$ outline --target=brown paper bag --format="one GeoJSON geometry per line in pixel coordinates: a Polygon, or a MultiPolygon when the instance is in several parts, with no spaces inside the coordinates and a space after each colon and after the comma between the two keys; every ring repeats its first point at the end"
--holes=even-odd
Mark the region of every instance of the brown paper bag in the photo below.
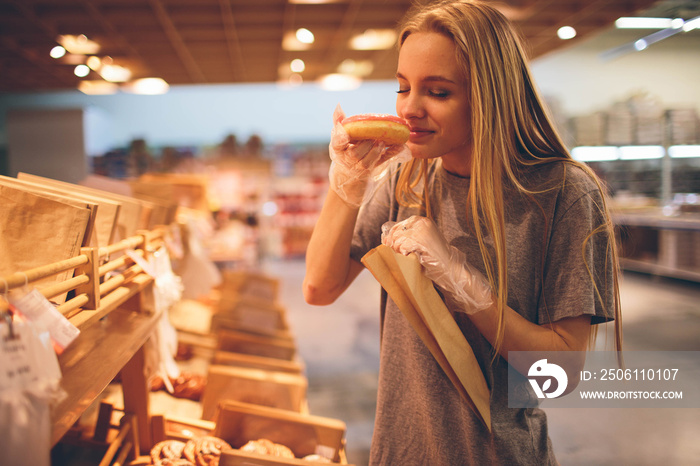
{"type": "Polygon", "coordinates": [[[83,247],[98,247],[97,222],[98,204],[94,202],[73,197],[66,193],[60,194],[53,192],[49,192],[39,187],[27,184],[17,179],[0,175],[0,185],[16,190],[24,191],[45,198],[75,207],[81,208],[86,207],[90,212],[90,219],[83,238],[83,247]]]}
{"type": "Polygon", "coordinates": [[[387,246],[381,245],[368,253],[362,258],[362,262],[372,273],[399,308],[450,379],[462,397],[489,429],[491,429],[490,408],[490,392],[480,367],[472,349],[459,328],[453,317],[434,288],[432,281],[425,277],[418,259],[415,255],[405,256],[395,252],[387,246]]]}
{"type": "Polygon", "coordinates": [[[61,186],[56,186],[25,179],[1,177],[3,182],[11,183],[23,189],[37,193],[41,195],[57,195],[69,197],[82,202],[84,201],[92,203],[97,206],[94,227],[97,240],[97,244],[92,246],[102,247],[107,246],[111,243],[115,233],[118,219],[120,214],[121,204],[112,200],[79,192],[76,190],[61,186]]]}
{"type": "MultiPolygon", "coordinates": [[[[90,222],[91,212],[87,206],[79,207],[9,186],[0,185],[0,260],[0,276],[5,276],[71,258],[79,254],[83,239],[90,222]]],[[[37,283],[55,283],[70,278],[73,273],[73,269],[43,280],[37,283]]]]}
{"type": "Polygon", "coordinates": [[[108,199],[118,203],[120,206],[117,222],[116,229],[110,243],[105,244],[101,242],[99,246],[107,246],[107,245],[135,235],[140,228],[139,222],[141,217],[142,205],[140,201],[134,198],[99,189],[52,179],[21,172],[16,175],[18,179],[63,189],[72,192],[108,199]]]}

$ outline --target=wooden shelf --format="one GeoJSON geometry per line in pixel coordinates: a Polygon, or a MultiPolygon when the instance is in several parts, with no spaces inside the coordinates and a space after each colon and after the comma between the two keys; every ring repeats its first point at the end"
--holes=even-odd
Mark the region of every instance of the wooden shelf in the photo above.
{"type": "Polygon", "coordinates": [[[163,230],[142,231],[136,236],[103,248],[83,248],[80,255],[66,260],[15,273],[3,279],[1,293],[64,271],[73,270],[72,277],[38,289],[47,298],[72,292],[74,296],[56,307],[81,332],[58,358],[62,374],[60,386],[66,395],[59,402],[51,406],[51,447],[56,446],[117,375],[121,374],[125,418],[129,423],[119,435],[130,438],[126,442],[109,448],[121,449],[120,456],[138,457],[141,449],[150,450],[152,443],[151,417],[149,411],[149,390],[144,369],[145,365],[144,345],[154,331],[163,312],[156,312],[153,290],[154,279],[130,258],[123,257],[110,261],[109,257],[112,253],[136,249],[134,253],[143,257],[162,245],[163,230]]]}
{"type": "MultiPolygon", "coordinates": [[[[113,310],[107,317],[82,330],[80,335],[58,359],[63,375],[61,386],[68,396],[52,409],[52,446],[56,444],[81,415],[97,398],[123,367],[141,362],[137,359],[143,356],[141,348],[152,332],[161,314],[135,312],[124,307],[113,310]]],[[[145,376],[140,380],[122,380],[136,387],[142,382],[143,397],[147,395],[145,376]]],[[[136,294],[131,299],[139,298],[136,294]]]]}

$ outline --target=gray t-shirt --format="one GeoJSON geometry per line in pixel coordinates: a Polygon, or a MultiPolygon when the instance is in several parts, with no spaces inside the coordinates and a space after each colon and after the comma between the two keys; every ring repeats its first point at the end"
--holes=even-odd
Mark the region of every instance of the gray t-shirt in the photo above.
{"type": "MultiPolygon", "coordinates": [[[[378,398],[370,461],[371,465],[464,465],[505,464],[540,465],[556,464],[548,433],[545,413],[537,408],[507,408],[508,363],[500,356],[492,364],[493,348],[463,313],[453,313],[460,328],[473,349],[491,391],[492,433],[488,431],[464,402],[436,361],[391,299],[382,290],[381,309],[381,347],[378,398]]],[[[597,301],[594,285],[582,257],[582,246],[591,232],[605,221],[600,212],[601,195],[593,181],[579,168],[561,163],[552,163],[528,169],[526,186],[545,191],[530,197],[509,189],[505,196],[508,273],[508,305],[531,322],[541,324],[584,314],[592,316],[592,324],[608,321],[612,308],[612,261],[608,260],[607,239],[604,234],[593,235],[586,243],[586,258],[598,288],[605,298],[605,308],[597,301]]],[[[470,180],[447,173],[438,161],[429,172],[429,194],[434,219],[449,243],[461,250],[473,266],[485,273],[478,245],[467,220],[467,194],[470,180]]],[[[419,213],[417,209],[399,206],[394,195],[396,175],[378,188],[371,201],[361,208],[351,250],[352,258],[359,261],[368,251],[380,244],[382,224],[388,221],[399,221],[419,213]]]]}

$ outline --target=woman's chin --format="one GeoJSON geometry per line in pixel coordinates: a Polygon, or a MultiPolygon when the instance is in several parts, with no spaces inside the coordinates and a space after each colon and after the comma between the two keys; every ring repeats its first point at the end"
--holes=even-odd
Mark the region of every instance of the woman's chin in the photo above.
{"type": "Polygon", "coordinates": [[[408,146],[411,152],[412,157],[415,159],[428,159],[435,158],[435,156],[431,155],[431,153],[423,148],[414,146],[410,144],[408,146]]]}

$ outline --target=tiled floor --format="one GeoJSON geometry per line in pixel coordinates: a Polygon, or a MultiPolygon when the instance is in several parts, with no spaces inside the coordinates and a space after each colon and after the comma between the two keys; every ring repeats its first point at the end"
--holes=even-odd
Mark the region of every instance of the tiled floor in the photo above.
{"type": "MultiPolygon", "coordinates": [[[[311,307],[303,301],[301,290],[304,268],[303,261],[272,261],[265,264],[265,272],[280,278],[282,283],[281,300],[287,308],[300,353],[306,364],[309,381],[308,399],[311,413],[341,419],[347,423],[348,461],[359,466],[367,464],[374,412],[378,363],[378,310],[379,286],[368,272],[363,272],[352,286],[334,305],[326,307],[311,307]]],[[[700,409],[572,409],[548,409],[550,433],[558,459],[562,465],[681,465],[700,464],[700,409]]],[[[622,296],[626,350],[700,351],[700,285],[666,280],[643,275],[627,274],[623,283],[622,296]]]]}

